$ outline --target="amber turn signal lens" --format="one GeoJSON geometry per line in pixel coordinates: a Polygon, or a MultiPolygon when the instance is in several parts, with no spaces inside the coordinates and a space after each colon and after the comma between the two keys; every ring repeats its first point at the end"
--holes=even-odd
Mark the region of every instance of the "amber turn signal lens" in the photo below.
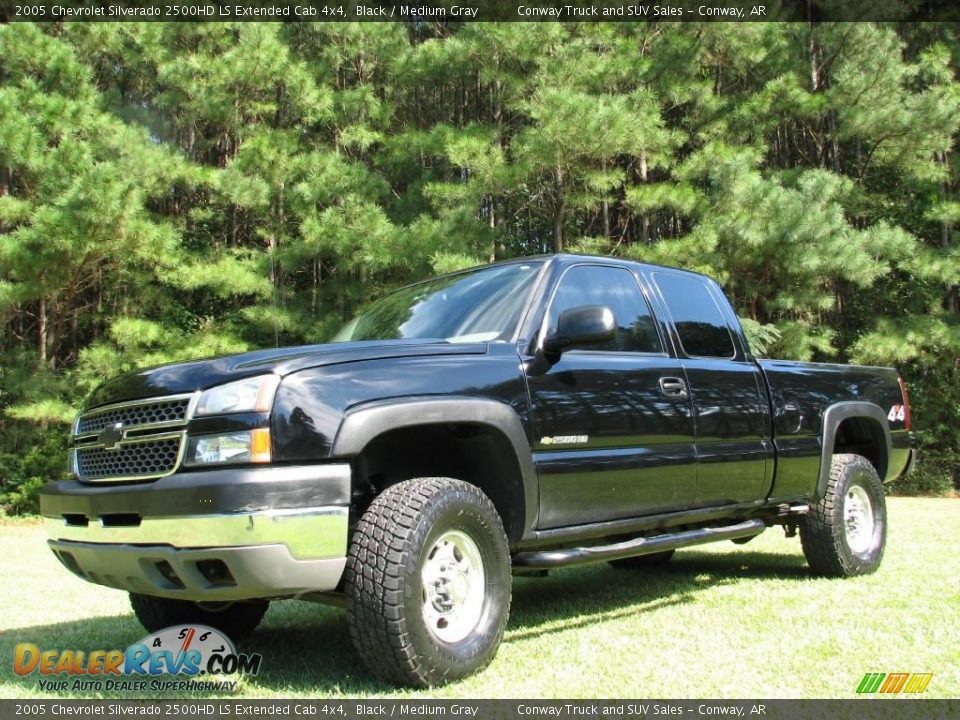
{"type": "Polygon", "coordinates": [[[270,430],[266,428],[259,428],[251,431],[251,440],[250,461],[254,463],[269,463],[271,460],[271,449],[270,430]]]}

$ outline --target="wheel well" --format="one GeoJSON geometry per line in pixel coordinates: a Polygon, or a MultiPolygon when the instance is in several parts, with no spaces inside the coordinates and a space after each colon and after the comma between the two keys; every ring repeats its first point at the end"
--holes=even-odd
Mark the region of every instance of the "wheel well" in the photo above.
{"type": "Polygon", "coordinates": [[[499,513],[508,537],[512,541],[519,540],[524,531],[525,509],[523,477],[513,446],[503,433],[491,426],[471,423],[439,423],[400,428],[382,433],[364,447],[354,464],[354,476],[359,496],[354,498],[358,511],[362,512],[373,498],[387,487],[414,477],[451,477],[478,486],[490,499],[499,513]]]}
{"type": "Polygon", "coordinates": [[[859,416],[844,419],[837,428],[835,435],[833,454],[852,453],[863,456],[874,466],[881,480],[885,478],[888,464],[886,441],[883,428],[872,418],[859,416]]]}

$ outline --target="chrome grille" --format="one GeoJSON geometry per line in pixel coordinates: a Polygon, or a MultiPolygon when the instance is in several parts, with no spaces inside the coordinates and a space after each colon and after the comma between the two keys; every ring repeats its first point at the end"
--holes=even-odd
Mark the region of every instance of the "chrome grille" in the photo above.
{"type": "Polygon", "coordinates": [[[81,481],[102,482],[156,479],[172,473],[177,469],[185,449],[186,439],[185,427],[192,416],[199,393],[151,398],[101,407],[82,414],[75,423],[74,436],[74,447],[71,452],[71,468],[81,481]]]}
{"type": "Polygon", "coordinates": [[[143,404],[131,404],[95,410],[82,416],[77,425],[76,435],[81,435],[98,432],[107,426],[120,421],[126,428],[144,425],[173,424],[185,421],[190,403],[190,397],[170,400],[159,399],[143,404]]]}
{"type": "Polygon", "coordinates": [[[79,476],[86,480],[123,478],[125,479],[157,477],[170,473],[175,469],[180,453],[182,438],[178,436],[165,439],[124,444],[113,450],[95,447],[84,447],[76,449],[76,463],[79,476]]]}

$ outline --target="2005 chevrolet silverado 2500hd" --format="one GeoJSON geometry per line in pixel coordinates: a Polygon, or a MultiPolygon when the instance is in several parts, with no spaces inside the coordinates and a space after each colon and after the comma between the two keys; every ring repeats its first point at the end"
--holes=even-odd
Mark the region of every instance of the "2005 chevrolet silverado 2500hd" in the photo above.
{"type": "Polygon", "coordinates": [[[717,540],[747,541],[774,524],[797,530],[811,569],[824,575],[849,576],[875,571],[884,552],[886,521],[883,483],[906,473],[911,461],[908,398],[893,369],[754,359],[737,318],[717,283],[699,274],[615,259],[559,255],[506,262],[429,280],[387,295],[356,316],[331,344],[270,350],[135,371],[100,385],[73,427],[71,479],[46,485],[40,500],[53,551],[66,567],[86,580],[129,591],[137,617],[151,631],[178,623],[203,623],[239,635],[257,625],[271,599],[296,598],[345,603],[354,646],[376,675],[403,684],[434,686],[473,673],[491,662],[504,632],[510,605],[512,575],[594,561],[636,568],[668,560],[676,549],[717,540]]]}

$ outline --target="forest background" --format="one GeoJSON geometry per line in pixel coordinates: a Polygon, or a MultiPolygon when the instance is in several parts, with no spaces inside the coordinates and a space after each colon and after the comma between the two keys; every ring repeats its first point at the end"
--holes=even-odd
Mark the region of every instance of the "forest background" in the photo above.
{"type": "Polygon", "coordinates": [[[64,473],[68,424],[88,392],[102,380],[134,367],[271,346],[326,341],[359,306],[395,287],[434,274],[499,259],[558,251],[602,253],[705,271],[723,283],[758,353],[769,357],[895,365],[910,385],[919,468],[897,492],[937,495],[955,492],[960,482],[960,188],[954,144],[960,130],[960,39],[956,25],[863,23],[361,24],[91,24],[0,25],[0,510],[12,514],[36,511],[36,489],[64,473]]]}

